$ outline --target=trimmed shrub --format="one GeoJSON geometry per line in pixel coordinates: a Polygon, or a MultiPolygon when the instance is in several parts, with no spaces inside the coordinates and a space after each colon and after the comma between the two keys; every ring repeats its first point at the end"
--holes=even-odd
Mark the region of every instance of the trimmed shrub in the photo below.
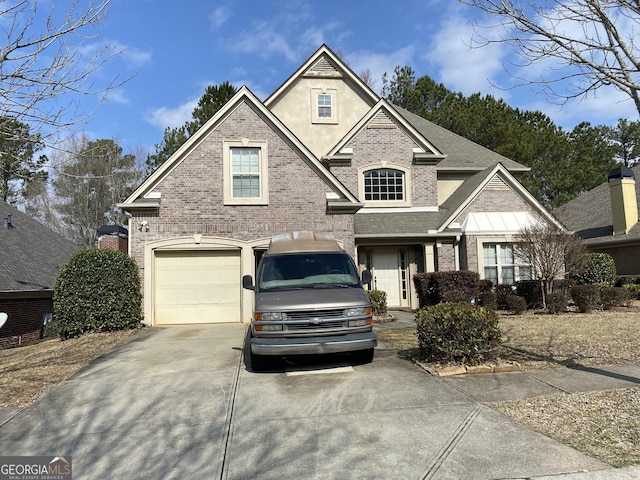
{"type": "Polygon", "coordinates": [[[479,292],[479,276],[477,272],[467,271],[444,271],[424,274],[418,274],[414,275],[414,282],[419,299],[419,303],[421,307],[437,304],[443,302],[460,301],[471,302],[472,299],[477,297],[479,292]]]}
{"type": "Polygon", "coordinates": [[[501,342],[501,335],[498,325],[498,316],[494,311],[464,302],[447,302],[419,310],[416,314],[416,333],[421,354],[425,359],[436,362],[457,362],[474,365],[479,363],[491,357],[501,342]]]}
{"type": "Polygon", "coordinates": [[[640,275],[622,275],[616,277],[616,282],[615,280],[614,286],[619,287],[625,287],[628,285],[640,285],[640,275]]]}
{"type": "Polygon", "coordinates": [[[493,282],[490,280],[486,279],[483,279],[479,280],[478,285],[480,293],[492,291],[493,289],[493,282]]]}
{"type": "Polygon", "coordinates": [[[497,298],[497,308],[500,310],[508,310],[506,299],[507,295],[514,295],[514,289],[512,285],[506,284],[497,285],[495,290],[497,298]]]}
{"type": "Polygon", "coordinates": [[[616,279],[616,270],[615,263],[611,255],[604,253],[589,253],[586,260],[584,270],[581,272],[573,275],[572,277],[578,284],[605,285],[612,286],[616,279]]]}
{"type": "Polygon", "coordinates": [[[596,285],[584,284],[577,284],[571,288],[571,295],[575,304],[580,312],[586,313],[592,310],[598,306],[600,299],[600,293],[599,289],[596,285]]]}
{"type": "Polygon", "coordinates": [[[373,315],[383,315],[387,313],[387,295],[385,291],[379,290],[371,290],[367,292],[372,306],[372,311],[373,315]]]}
{"type": "Polygon", "coordinates": [[[507,307],[506,310],[511,311],[512,313],[520,315],[527,310],[527,302],[525,298],[520,296],[511,294],[506,296],[505,302],[507,307]]]}
{"type": "Polygon", "coordinates": [[[603,287],[600,292],[600,300],[603,308],[607,310],[617,307],[629,306],[632,299],[632,293],[628,290],[622,287],[603,287]]]}
{"type": "Polygon", "coordinates": [[[528,308],[539,308],[543,305],[541,281],[539,280],[521,280],[516,283],[516,287],[515,294],[522,297],[526,300],[528,308]]]}
{"type": "Polygon", "coordinates": [[[413,275],[413,280],[419,302],[419,307],[422,308],[432,304],[430,296],[431,297],[429,289],[431,273],[421,273],[413,275]]]}
{"type": "Polygon", "coordinates": [[[86,332],[120,330],[138,327],[141,319],[141,295],[137,264],[127,255],[119,251],[94,249],[81,251],[73,255],[62,268],[56,281],[54,289],[54,319],[60,323],[60,335],[62,339],[76,337],[86,332]]]}
{"type": "Polygon", "coordinates": [[[558,314],[565,311],[567,307],[569,302],[569,298],[565,293],[561,292],[554,292],[548,296],[547,301],[547,308],[550,314],[558,314]]]}
{"type": "Polygon", "coordinates": [[[478,305],[492,310],[494,311],[497,310],[497,294],[493,291],[482,291],[478,299],[478,305]]]}

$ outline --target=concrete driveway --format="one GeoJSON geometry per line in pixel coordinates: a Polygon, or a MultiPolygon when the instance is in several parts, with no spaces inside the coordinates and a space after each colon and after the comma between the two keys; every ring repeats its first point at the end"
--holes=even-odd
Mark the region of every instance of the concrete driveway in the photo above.
{"type": "Polygon", "coordinates": [[[334,357],[297,365],[284,364],[278,372],[256,374],[246,369],[242,348],[246,330],[244,325],[227,324],[144,329],[19,413],[0,426],[0,455],[72,455],[74,479],[415,479],[484,479],[525,478],[586,470],[609,470],[607,466],[545,437],[519,427],[442,379],[433,377],[384,348],[377,349],[373,364],[351,367],[344,358],[334,357]]]}

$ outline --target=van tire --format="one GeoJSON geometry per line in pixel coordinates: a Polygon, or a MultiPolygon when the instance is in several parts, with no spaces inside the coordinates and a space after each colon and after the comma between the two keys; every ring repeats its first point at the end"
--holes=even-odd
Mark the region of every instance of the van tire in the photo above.
{"type": "Polygon", "coordinates": [[[266,371],[270,368],[271,364],[271,358],[267,356],[257,355],[252,352],[250,354],[251,370],[254,372],[262,372],[266,371]]]}
{"type": "Polygon", "coordinates": [[[369,348],[371,349],[361,350],[355,351],[351,354],[355,364],[360,365],[367,364],[372,362],[374,357],[374,348],[369,348]]]}

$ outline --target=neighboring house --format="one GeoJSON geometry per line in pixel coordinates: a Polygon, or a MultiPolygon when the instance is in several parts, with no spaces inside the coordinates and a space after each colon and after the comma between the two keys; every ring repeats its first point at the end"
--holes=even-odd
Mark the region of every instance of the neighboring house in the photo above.
{"type": "Polygon", "coordinates": [[[80,247],[26,215],[4,201],[0,200],[0,286],[0,348],[7,348],[40,338],[43,323],[51,319],[53,311],[53,287],[60,269],[66,262],[80,247]]]}
{"type": "Polygon", "coordinates": [[[638,204],[640,197],[635,180],[640,174],[640,165],[632,169],[623,167],[613,170],[608,177],[608,181],[581,195],[557,209],[554,213],[563,224],[581,238],[590,252],[607,253],[613,257],[618,275],[640,275],[640,225],[638,221],[638,204]]]}
{"type": "Polygon", "coordinates": [[[263,103],[244,87],[119,207],[130,213],[129,252],[139,264],[143,284],[145,322],[152,325],[205,322],[237,322],[251,320],[252,292],[241,289],[241,275],[253,274],[272,234],[296,230],[331,232],[353,256],[360,269],[370,269],[374,279],[370,287],[386,291],[389,308],[418,308],[412,277],[418,272],[470,269],[497,283],[510,283],[529,276],[529,266],[516,264],[511,246],[512,237],[525,225],[537,221],[557,222],[522,186],[517,179],[529,169],[433,124],[376,96],[326,45],[320,48],[263,103]]]}

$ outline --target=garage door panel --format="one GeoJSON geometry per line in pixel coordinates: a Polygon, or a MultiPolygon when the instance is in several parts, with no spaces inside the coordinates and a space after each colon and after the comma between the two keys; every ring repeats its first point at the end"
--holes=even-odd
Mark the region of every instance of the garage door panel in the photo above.
{"type": "Polygon", "coordinates": [[[163,324],[240,322],[241,275],[240,270],[240,251],[158,251],[155,257],[154,275],[155,281],[154,290],[155,324],[163,324]]]}

